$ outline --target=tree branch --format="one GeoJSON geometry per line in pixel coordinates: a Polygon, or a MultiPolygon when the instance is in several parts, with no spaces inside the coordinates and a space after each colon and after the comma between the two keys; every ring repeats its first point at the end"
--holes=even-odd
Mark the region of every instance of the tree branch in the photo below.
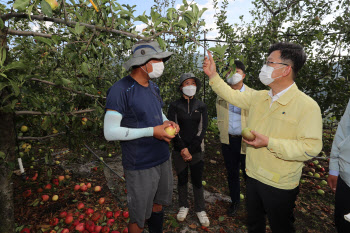
{"type": "MultiPolygon", "coordinates": [[[[32,111],[15,111],[15,114],[18,115],[54,115],[61,114],[63,113],[48,112],[32,111]]],[[[87,113],[95,111],[95,109],[87,109],[83,110],[80,110],[67,113],[69,115],[73,115],[87,113]]]]}
{"type": "Polygon", "coordinates": [[[62,132],[54,134],[41,137],[19,137],[16,139],[21,140],[37,140],[39,141],[53,137],[59,136],[60,135],[65,134],[65,132],[62,132]]]}
{"type": "Polygon", "coordinates": [[[103,97],[96,95],[94,95],[86,93],[79,91],[73,90],[73,89],[62,86],[49,81],[37,79],[38,78],[31,78],[30,80],[39,82],[54,86],[55,86],[62,89],[75,93],[84,95],[95,98],[104,98],[104,99],[107,97],[103,97]]]}
{"type": "Polygon", "coordinates": [[[274,13],[272,10],[266,2],[265,0],[262,0],[263,3],[271,14],[275,14],[274,13]]]}
{"type": "MultiPolygon", "coordinates": [[[[133,38],[145,40],[150,40],[155,37],[145,37],[133,34],[133,33],[123,31],[109,28],[101,27],[102,26],[93,25],[85,23],[79,23],[80,26],[84,26],[89,29],[94,30],[113,33],[114,34],[118,34],[127,36],[133,38]]],[[[32,20],[44,21],[55,22],[53,23],[63,24],[69,26],[74,26],[78,23],[76,22],[63,19],[56,18],[52,18],[41,15],[29,15],[32,20]]],[[[22,13],[17,13],[14,12],[6,14],[0,16],[0,18],[4,21],[6,21],[12,18],[28,18],[30,17],[26,14],[22,13]]]]}
{"type": "Polygon", "coordinates": [[[273,11],[273,15],[276,15],[283,10],[286,9],[290,8],[291,6],[299,2],[299,0],[297,0],[292,2],[288,4],[287,5],[287,6],[283,8],[281,8],[278,10],[274,12],[273,11]]]}
{"type": "Polygon", "coordinates": [[[52,36],[52,34],[46,34],[38,32],[26,31],[19,31],[11,29],[8,29],[7,33],[12,35],[27,36],[38,36],[47,38],[51,38],[52,36]]]}

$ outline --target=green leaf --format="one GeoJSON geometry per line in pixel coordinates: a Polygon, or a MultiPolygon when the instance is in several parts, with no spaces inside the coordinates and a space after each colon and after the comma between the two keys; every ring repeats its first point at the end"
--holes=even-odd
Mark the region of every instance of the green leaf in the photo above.
{"type": "Polygon", "coordinates": [[[166,45],[162,38],[160,36],[159,38],[158,36],[157,41],[159,44],[161,49],[164,50],[166,49],[166,45]]]}
{"type": "Polygon", "coordinates": [[[1,18],[0,21],[0,29],[3,29],[5,25],[4,24],[3,20],[1,18]]]}
{"type": "Polygon", "coordinates": [[[18,96],[20,94],[20,90],[17,83],[11,80],[10,83],[15,93],[15,96],[18,96]]]}
{"type": "Polygon", "coordinates": [[[13,3],[13,8],[18,9],[20,11],[24,11],[29,4],[30,0],[16,0],[14,4],[13,3]]]}
{"type": "Polygon", "coordinates": [[[187,22],[186,24],[185,20],[180,20],[179,22],[174,25],[184,28],[188,27],[187,26],[187,22]]]}
{"type": "Polygon", "coordinates": [[[78,36],[80,34],[84,31],[85,27],[86,26],[80,26],[79,22],[77,22],[75,26],[75,31],[78,36]]]}
{"type": "Polygon", "coordinates": [[[167,11],[167,18],[170,20],[174,19],[173,18],[173,12],[176,12],[176,9],[174,8],[169,8],[167,11]]]}
{"type": "Polygon", "coordinates": [[[41,3],[41,9],[43,13],[49,17],[52,17],[53,15],[51,7],[45,0],[42,0],[41,3]]]}
{"type": "Polygon", "coordinates": [[[82,74],[89,75],[89,71],[88,64],[84,62],[83,62],[81,66],[81,71],[84,73],[82,74]]]}
{"type": "Polygon", "coordinates": [[[36,36],[38,37],[34,37],[34,39],[38,41],[46,44],[50,46],[52,45],[52,40],[51,40],[47,38],[36,36]]]}
{"type": "Polygon", "coordinates": [[[0,157],[1,159],[5,159],[6,158],[6,154],[4,152],[0,151],[0,157]]]}
{"type": "Polygon", "coordinates": [[[146,16],[142,15],[141,15],[137,17],[136,16],[135,21],[140,21],[146,24],[148,24],[148,20],[146,16]]]}
{"type": "Polygon", "coordinates": [[[5,67],[5,71],[7,71],[13,69],[24,69],[28,68],[24,63],[16,61],[17,62],[13,62],[9,64],[6,66],[5,67]]]}

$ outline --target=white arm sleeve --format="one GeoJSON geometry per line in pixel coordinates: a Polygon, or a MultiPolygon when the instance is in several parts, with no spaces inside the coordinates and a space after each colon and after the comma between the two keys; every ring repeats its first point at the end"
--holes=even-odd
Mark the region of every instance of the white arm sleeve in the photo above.
{"type": "Polygon", "coordinates": [[[163,123],[165,121],[169,121],[168,120],[164,113],[162,112],[163,123]]]}
{"type": "Polygon", "coordinates": [[[118,140],[123,141],[137,139],[143,137],[149,137],[153,136],[153,127],[143,128],[131,128],[121,127],[120,124],[122,119],[122,115],[119,112],[115,111],[106,111],[105,117],[104,120],[104,135],[107,141],[114,141],[118,140]]]}

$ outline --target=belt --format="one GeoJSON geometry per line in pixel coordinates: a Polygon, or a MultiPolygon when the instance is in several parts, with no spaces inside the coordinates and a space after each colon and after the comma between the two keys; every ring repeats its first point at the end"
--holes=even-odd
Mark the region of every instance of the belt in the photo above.
{"type": "Polygon", "coordinates": [[[229,137],[234,138],[241,138],[243,136],[239,135],[233,135],[229,134],[229,137]]]}

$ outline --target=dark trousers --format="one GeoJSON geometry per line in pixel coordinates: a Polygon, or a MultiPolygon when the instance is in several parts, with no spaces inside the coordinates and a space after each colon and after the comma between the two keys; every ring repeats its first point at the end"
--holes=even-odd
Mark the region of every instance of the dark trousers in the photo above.
{"type": "Polygon", "coordinates": [[[295,232],[294,225],[294,220],[293,210],[295,207],[295,203],[299,190],[299,186],[291,190],[278,189],[260,182],[258,180],[248,177],[246,182],[247,190],[246,196],[247,196],[248,226],[248,233],[266,233],[266,214],[269,221],[269,224],[273,233],[286,233],[295,232]]]}
{"type": "Polygon", "coordinates": [[[195,212],[200,212],[205,210],[204,191],[202,185],[202,178],[204,166],[204,162],[205,161],[201,160],[195,164],[187,166],[184,170],[177,174],[178,176],[178,185],[179,203],[179,207],[184,207],[189,208],[188,199],[188,167],[190,168],[192,187],[193,185],[194,200],[194,204],[195,212]]]}
{"type": "Polygon", "coordinates": [[[240,183],[239,174],[240,166],[246,180],[245,163],[245,155],[240,153],[241,151],[241,145],[242,137],[229,137],[229,144],[222,144],[222,152],[224,159],[227,172],[227,177],[230,194],[231,199],[233,203],[240,203],[240,183]]]}
{"type": "Polygon", "coordinates": [[[336,190],[335,199],[335,222],[338,233],[349,233],[350,231],[350,222],[349,222],[344,219],[344,215],[349,214],[350,212],[350,199],[349,201],[350,195],[350,187],[342,180],[340,176],[338,176],[337,186],[336,190]]]}

